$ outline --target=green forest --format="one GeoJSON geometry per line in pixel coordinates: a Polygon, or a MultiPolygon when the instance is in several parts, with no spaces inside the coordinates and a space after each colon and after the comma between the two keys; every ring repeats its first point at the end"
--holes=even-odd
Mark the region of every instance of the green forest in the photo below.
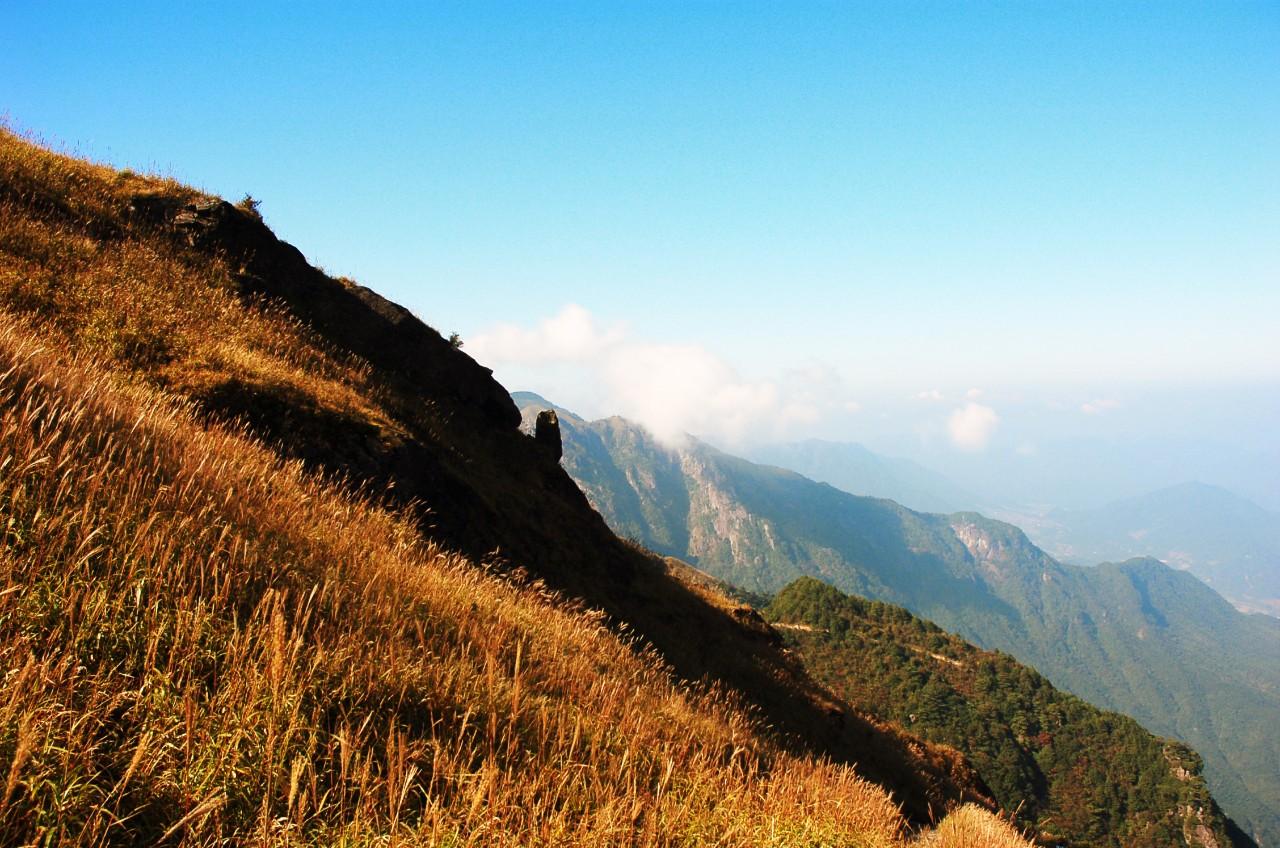
{"type": "MultiPolygon", "coordinates": [[[[1003,808],[1015,812],[1018,822],[1051,844],[1163,848],[1184,842],[1186,829],[1202,827],[1213,802],[1202,779],[1200,758],[1183,744],[1155,737],[1127,716],[1101,710],[1054,687],[1046,678],[1005,654],[981,650],[894,605],[849,596],[817,580],[803,577],[781,590],[764,612],[816,677],[854,705],[903,726],[923,738],[953,746],[968,756],[1003,808]]],[[[1226,834],[1214,834],[1226,844],[1226,834]]]]}

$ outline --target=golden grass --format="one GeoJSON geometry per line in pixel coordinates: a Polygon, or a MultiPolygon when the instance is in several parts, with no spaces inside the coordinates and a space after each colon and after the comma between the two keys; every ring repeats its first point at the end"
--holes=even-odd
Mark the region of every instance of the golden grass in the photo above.
{"type": "Polygon", "coordinates": [[[917,845],[921,848],[1025,848],[1029,844],[1008,822],[977,806],[967,804],[954,810],[932,831],[919,838],[917,845]]]}
{"type": "MultiPolygon", "coordinates": [[[[250,383],[299,388],[328,407],[392,429],[366,367],[317,343],[288,314],[268,306],[244,307],[233,293],[229,269],[131,235],[124,204],[141,190],[196,196],[183,187],[56,156],[0,130],[0,662],[0,842],[7,844],[269,844],[903,846],[911,839],[892,799],[849,769],[786,753],[724,692],[679,686],[656,656],[627,643],[592,614],[533,583],[516,584],[426,541],[411,518],[308,475],[237,430],[207,422],[173,394],[229,374],[250,383]]],[[[930,837],[952,846],[974,831],[962,809],[930,837]]]]}
{"type": "Polygon", "coordinates": [[[352,387],[366,388],[370,372],[365,364],[332,351],[285,310],[270,303],[247,308],[236,293],[233,270],[223,262],[154,237],[147,225],[137,223],[131,206],[139,196],[164,196],[177,203],[208,198],[171,181],[135,175],[124,177],[109,168],[54,154],[0,128],[0,305],[36,323],[78,350],[161,384],[176,383],[211,371],[243,378],[252,383],[301,386],[337,407],[369,409],[352,387]]]}
{"type": "Polygon", "coordinates": [[[410,522],[313,481],[232,430],[208,429],[149,390],[116,388],[84,364],[57,365],[6,319],[0,326],[0,400],[6,413],[0,435],[0,498],[6,525],[0,565],[0,653],[10,671],[0,692],[0,748],[10,763],[0,816],[7,840],[100,844],[178,836],[197,844],[234,836],[260,842],[403,839],[485,845],[708,844],[738,845],[893,844],[903,829],[896,808],[883,792],[846,769],[797,759],[775,750],[724,696],[675,686],[655,657],[636,653],[590,615],[566,605],[537,585],[514,586],[420,540],[410,522]]]}

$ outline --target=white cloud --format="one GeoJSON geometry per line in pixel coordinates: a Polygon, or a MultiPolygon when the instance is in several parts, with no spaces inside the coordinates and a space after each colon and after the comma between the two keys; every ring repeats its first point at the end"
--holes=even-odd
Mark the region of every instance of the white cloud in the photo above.
{"type": "Polygon", "coordinates": [[[581,376],[581,383],[599,385],[598,407],[638,422],[667,444],[678,444],[688,432],[732,446],[753,439],[786,439],[792,429],[819,421],[826,411],[859,409],[857,402],[849,399],[842,380],[832,369],[818,362],[786,372],[780,381],[742,379],[722,358],[698,345],[646,343],[629,339],[623,326],[602,327],[587,309],[572,304],[530,329],[505,323],[468,339],[465,350],[479,361],[502,372],[506,368],[525,371],[524,379],[536,378],[530,388],[538,389],[536,374],[570,366],[581,376]]]}
{"type": "Polygon", "coordinates": [[[1118,400],[1107,398],[1102,398],[1089,401],[1081,405],[1080,409],[1083,413],[1091,415],[1098,415],[1121,406],[1118,400]]]}
{"type": "Polygon", "coordinates": [[[975,400],[983,395],[983,391],[979,388],[970,388],[966,393],[966,397],[970,400],[975,400]]]}
{"type": "Polygon", "coordinates": [[[531,329],[526,329],[510,323],[501,324],[466,341],[466,351],[475,358],[492,366],[511,363],[580,362],[600,355],[623,340],[625,331],[621,324],[602,328],[588,310],[576,304],[567,304],[560,312],[531,329]]]}
{"type": "Polygon", "coordinates": [[[780,405],[777,387],[768,382],[752,383],[741,380],[726,363],[703,348],[688,345],[623,344],[614,349],[601,363],[612,407],[622,416],[643,423],[659,440],[676,444],[687,431],[712,434],[732,442],[743,440],[761,419],[779,412],[780,405]]]}
{"type": "Polygon", "coordinates": [[[979,451],[985,449],[999,422],[999,417],[991,407],[971,402],[957,409],[949,416],[947,424],[949,434],[954,444],[962,450],[971,451],[979,451]]]}
{"type": "Polygon", "coordinates": [[[916,394],[916,399],[933,402],[941,402],[946,398],[937,388],[929,390],[921,391],[916,394]]]}

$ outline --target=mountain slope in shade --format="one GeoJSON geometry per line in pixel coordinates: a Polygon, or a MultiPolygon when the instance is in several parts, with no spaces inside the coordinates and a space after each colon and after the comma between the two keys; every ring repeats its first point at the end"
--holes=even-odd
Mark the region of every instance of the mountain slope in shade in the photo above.
{"type": "Polygon", "coordinates": [[[942,475],[907,459],[882,456],[857,443],[844,443],[812,439],[799,442],[771,445],[753,450],[748,458],[756,462],[786,468],[818,482],[824,482],[851,494],[887,498],[918,511],[947,513],[981,508],[979,496],[965,490],[942,475]]]}
{"type": "Polygon", "coordinates": [[[1005,654],[983,651],[896,606],[849,596],[812,578],[800,578],[775,595],[765,613],[816,676],[848,700],[931,739],[958,747],[972,760],[1005,809],[1016,810],[1017,820],[1049,845],[1157,848],[1178,844],[1252,844],[1232,828],[1216,808],[1200,773],[1200,758],[1183,745],[1151,736],[1132,718],[1100,710],[1053,687],[1045,678],[1005,654]]]}
{"type": "MultiPolygon", "coordinates": [[[[1198,579],[1150,559],[1090,568],[1062,565],[1033,544],[1018,528],[971,512],[947,516],[916,513],[891,501],[854,496],[797,474],[734,457],[691,439],[675,450],[656,442],[644,429],[617,417],[593,422],[573,420],[565,428],[564,466],[614,529],[745,589],[771,594],[802,575],[816,577],[848,592],[901,605],[982,647],[1007,651],[1063,688],[1102,707],[1131,715],[1152,732],[1185,740],[1203,756],[1209,785],[1227,813],[1264,845],[1280,843],[1280,694],[1280,620],[1241,614],[1198,579]]],[[[537,410],[526,404],[526,418],[537,410]]]]}
{"type": "Polygon", "coordinates": [[[1177,568],[1189,570],[1239,606],[1280,616],[1280,516],[1220,487],[1191,482],[1088,510],[1055,510],[1031,526],[1034,540],[1060,557],[1084,564],[1142,556],[1155,557],[1177,568]]]}

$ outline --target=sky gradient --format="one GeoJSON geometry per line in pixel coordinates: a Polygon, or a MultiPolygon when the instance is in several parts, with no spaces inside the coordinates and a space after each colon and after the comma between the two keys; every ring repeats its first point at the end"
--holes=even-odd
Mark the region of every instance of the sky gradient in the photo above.
{"type": "Polygon", "coordinates": [[[1280,346],[1280,4],[1104,3],[669,4],[410,4],[367,12],[353,5],[129,4],[16,3],[6,7],[0,66],[0,108],[14,127],[93,158],[170,174],[234,200],[250,192],[275,230],[332,273],[347,274],[403,303],[444,332],[455,330],[510,388],[532,388],[591,414],[623,412],[728,440],[805,435],[882,440],[905,432],[923,446],[929,428],[960,455],[986,449],[998,433],[1007,452],[1052,435],[1083,435],[1158,396],[1168,401],[1125,428],[1153,431],[1180,408],[1178,426],[1275,451],[1280,346]],[[988,433],[949,430],[958,413],[980,430],[987,416],[973,404],[996,413],[988,433]],[[579,346],[547,341],[568,320],[579,346]],[[1014,420],[1043,422],[1017,435],[1014,420]]]}

